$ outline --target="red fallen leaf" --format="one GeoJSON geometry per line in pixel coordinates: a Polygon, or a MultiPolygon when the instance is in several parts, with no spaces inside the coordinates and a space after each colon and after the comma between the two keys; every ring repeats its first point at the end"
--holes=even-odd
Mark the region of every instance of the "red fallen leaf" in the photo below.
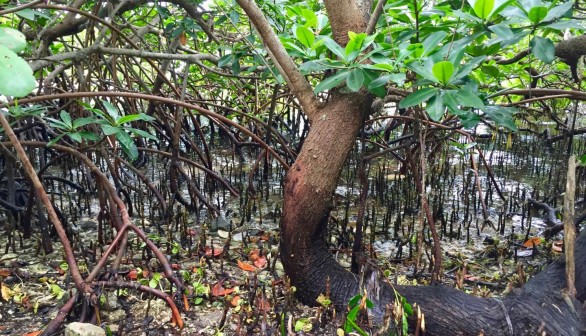
{"type": "Polygon", "coordinates": [[[259,249],[254,249],[250,251],[249,256],[249,260],[254,262],[255,261],[259,258],[260,253],[259,249]]]}
{"type": "Polygon", "coordinates": [[[541,238],[537,237],[533,237],[531,238],[530,238],[526,241],[523,244],[524,247],[529,248],[533,248],[534,244],[536,246],[540,244],[541,244],[541,238]]]}
{"type": "Polygon", "coordinates": [[[145,270],[142,271],[142,274],[143,278],[148,278],[149,276],[149,271],[145,269],[145,270]]]}
{"type": "Polygon", "coordinates": [[[255,267],[247,263],[243,262],[239,260],[236,262],[238,263],[238,267],[245,271],[252,272],[253,272],[257,269],[255,267]]]}
{"type": "Polygon", "coordinates": [[[223,248],[221,247],[214,247],[212,250],[212,247],[208,246],[207,245],[204,249],[205,253],[206,256],[211,257],[213,253],[214,258],[222,254],[223,252],[223,248]]]}
{"type": "Polygon", "coordinates": [[[263,257],[259,257],[254,261],[254,265],[258,268],[264,268],[266,265],[267,264],[267,260],[265,256],[261,256],[263,257]]]}
{"type": "Polygon", "coordinates": [[[137,271],[134,269],[130,271],[127,276],[128,276],[129,279],[133,280],[137,280],[137,271]]]}
{"type": "Polygon", "coordinates": [[[224,296],[233,292],[234,290],[234,288],[224,288],[220,282],[218,282],[212,287],[211,291],[211,295],[215,297],[220,296],[224,296]]]}
{"type": "Polygon", "coordinates": [[[35,331],[24,334],[23,336],[37,336],[39,335],[44,331],[42,330],[38,331],[35,331]]]}
{"type": "Polygon", "coordinates": [[[11,272],[9,269],[0,269],[0,276],[5,277],[6,277],[10,276],[11,272]]]}
{"type": "Polygon", "coordinates": [[[234,307],[237,307],[238,305],[238,301],[240,300],[240,296],[238,295],[237,295],[231,300],[230,304],[234,307]]]}
{"type": "Polygon", "coordinates": [[[179,270],[181,269],[181,265],[179,264],[174,263],[170,265],[173,270],[179,270]]]}

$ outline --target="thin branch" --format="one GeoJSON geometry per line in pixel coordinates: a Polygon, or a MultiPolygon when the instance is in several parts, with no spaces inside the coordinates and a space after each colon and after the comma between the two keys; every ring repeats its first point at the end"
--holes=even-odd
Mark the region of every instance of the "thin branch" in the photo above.
{"type": "Polygon", "coordinates": [[[87,48],[81,49],[77,51],[61,53],[30,62],[29,64],[34,71],[35,71],[48,66],[54,63],[62,62],[66,60],[82,60],[88,57],[90,54],[97,53],[128,56],[152,59],[167,60],[177,60],[195,63],[196,62],[205,60],[216,64],[220,58],[211,54],[178,54],[151,52],[142,50],[133,49],[115,48],[105,47],[101,45],[94,45],[87,48]]]}
{"type": "Polygon", "coordinates": [[[251,0],[237,0],[238,3],[246,13],[260,35],[263,42],[269,50],[269,54],[290,88],[298,99],[304,111],[310,119],[315,113],[319,105],[318,99],[314,96],[312,87],[299,70],[284,48],[279,39],[272,29],[271,26],[256,3],[251,0]]]}
{"type": "Polygon", "coordinates": [[[382,13],[387,0],[379,0],[375,9],[368,23],[365,33],[368,35],[372,34],[375,28],[379,18],[382,13]]]}

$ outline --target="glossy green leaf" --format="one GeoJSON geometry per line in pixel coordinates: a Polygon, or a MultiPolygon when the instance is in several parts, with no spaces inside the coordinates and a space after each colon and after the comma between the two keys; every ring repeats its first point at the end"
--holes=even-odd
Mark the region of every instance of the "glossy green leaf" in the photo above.
{"type": "Polygon", "coordinates": [[[429,54],[437,48],[440,44],[440,42],[444,40],[448,34],[444,31],[438,31],[429,35],[422,43],[424,55],[428,55],[429,54]]]}
{"type": "Polygon", "coordinates": [[[432,97],[430,97],[426,104],[426,110],[431,119],[435,121],[439,121],[443,116],[445,112],[446,106],[443,99],[443,92],[437,90],[432,97]]]}
{"type": "Polygon", "coordinates": [[[495,105],[493,106],[485,106],[481,111],[485,112],[489,119],[493,120],[497,125],[504,126],[516,132],[517,128],[513,120],[513,115],[518,111],[514,108],[510,107],[504,107],[495,105]]]}
{"type": "Polygon", "coordinates": [[[362,86],[364,82],[364,75],[362,70],[358,68],[354,68],[356,69],[351,70],[346,79],[346,83],[348,88],[352,91],[355,92],[359,91],[362,86]]]}
{"type": "Polygon", "coordinates": [[[473,8],[476,15],[483,20],[486,20],[490,15],[494,7],[494,0],[476,0],[473,8]]]}
{"type": "Polygon", "coordinates": [[[438,81],[432,71],[432,66],[427,67],[429,66],[426,64],[422,64],[417,61],[408,64],[407,67],[409,68],[424,78],[432,82],[437,83],[438,81]]]}
{"type": "Polygon", "coordinates": [[[342,60],[345,60],[346,54],[345,55],[345,50],[340,46],[332,39],[331,38],[326,36],[322,36],[321,39],[324,43],[326,47],[342,60]]]}
{"type": "Polygon", "coordinates": [[[151,121],[156,119],[152,117],[142,113],[140,114],[133,114],[124,116],[118,119],[116,122],[117,125],[121,125],[130,122],[140,120],[147,121],[151,121]]]}
{"type": "Polygon", "coordinates": [[[446,85],[448,84],[454,72],[454,67],[452,63],[448,61],[443,61],[437,63],[433,65],[432,71],[435,77],[441,84],[446,85]]]}
{"type": "Polygon", "coordinates": [[[132,139],[129,134],[123,131],[116,133],[116,138],[120,143],[123,150],[126,154],[127,156],[133,160],[137,158],[138,156],[138,150],[132,139]]]}
{"type": "Polygon", "coordinates": [[[303,26],[298,26],[296,30],[295,31],[295,35],[298,40],[306,47],[309,48],[313,45],[315,38],[314,34],[307,28],[303,26]]]}
{"type": "Polygon", "coordinates": [[[5,27],[0,27],[0,45],[5,47],[16,53],[18,53],[25,49],[27,45],[26,38],[20,31],[11,28],[5,27]]]}
{"type": "Polygon", "coordinates": [[[458,100],[459,105],[469,107],[478,108],[482,108],[485,106],[481,99],[475,94],[466,89],[462,89],[457,91],[456,95],[456,99],[458,100]]]}
{"type": "Polygon", "coordinates": [[[548,10],[547,7],[541,6],[537,6],[532,8],[531,8],[528,13],[528,17],[530,21],[534,23],[538,23],[542,21],[546,16],[548,14],[548,10]]]}
{"type": "Polygon", "coordinates": [[[567,14],[571,14],[571,11],[574,5],[574,1],[568,1],[549,9],[549,10],[543,21],[551,21],[557,19],[566,15],[567,14]]]}
{"type": "Polygon", "coordinates": [[[345,80],[348,75],[348,70],[342,70],[332,76],[327,78],[321,82],[315,87],[314,92],[314,93],[318,93],[335,87],[345,80]]]}
{"type": "Polygon", "coordinates": [[[0,46],[0,73],[0,95],[3,95],[17,97],[23,97],[29,94],[36,87],[36,81],[31,68],[28,63],[11,50],[3,46],[0,46]]]}
{"type": "Polygon", "coordinates": [[[543,38],[536,35],[530,42],[530,47],[532,52],[537,58],[545,63],[549,63],[553,62],[555,55],[555,46],[551,40],[547,38],[543,38]]]}
{"type": "Polygon", "coordinates": [[[428,88],[424,88],[416,91],[410,94],[401,100],[399,104],[399,108],[405,108],[417,105],[422,103],[426,101],[431,97],[435,95],[438,91],[438,89],[434,87],[430,87],[428,88]]]}

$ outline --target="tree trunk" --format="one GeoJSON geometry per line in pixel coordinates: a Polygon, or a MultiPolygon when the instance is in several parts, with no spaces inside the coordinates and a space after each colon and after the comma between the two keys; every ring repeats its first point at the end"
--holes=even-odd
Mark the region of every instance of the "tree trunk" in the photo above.
{"type": "Polygon", "coordinates": [[[314,115],[309,133],[295,162],[289,170],[286,179],[283,212],[281,224],[281,254],[284,267],[293,284],[297,287],[299,296],[302,301],[309,304],[314,303],[318,295],[325,292],[326,279],[329,275],[333,295],[338,302],[347,302],[348,298],[357,293],[358,284],[354,275],[346,271],[335,261],[327,248],[323,235],[327,227],[328,217],[331,210],[331,199],[348,154],[355,144],[356,135],[362,124],[364,119],[370,108],[372,98],[368,95],[358,94],[334,94],[331,100],[314,115]]]}
{"type": "MultiPolygon", "coordinates": [[[[331,199],[347,157],[355,143],[356,135],[369,111],[372,97],[361,93],[346,94],[336,93],[314,116],[308,136],[297,159],[288,172],[286,180],[282,222],[281,254],[284,267],[302,302],[314,305],[319,294],[325,294],[328,281],[330,285],[330,298],[337,308],[343,311],[350,298],[360,292],[358,276],[349,272],[338,264],[329,251],[324,237],[331,208],[331,199]]],[[[445,286],[395,286],[396,290],[410,302],[419,305],[425,315],[428,335],[584,335],[584,309],[581,302],[571,298],[562,291],[565,285],[564,261],[557,261],[529,281],[523,288],[515,290],[501,300],[475,297],[445,286]]],[[[586,297],[586,234],[582,234],[576,243],[577,269],[576,280],[579,300],[583,302],[586,297]]],[[[378,298],[372,290],[369,295],[375,303],[374,317],[380,324],[386,305],[394,300],[395,294],[390,286],[383,282],[378,298]]]]}

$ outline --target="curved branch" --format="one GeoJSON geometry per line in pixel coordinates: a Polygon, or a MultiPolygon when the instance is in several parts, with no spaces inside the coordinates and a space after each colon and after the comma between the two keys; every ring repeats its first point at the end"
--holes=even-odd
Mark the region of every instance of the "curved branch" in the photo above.
{"type": "Polygon", "coordinates": [[[272,60],[278,67],[281,74],[285,79],[288,85],[298,99],[304,111],[311,120],[313,115],[317,112],[319,105],[318,99],[314,96],[312,87],[306,79],[301,73],[293,61],[289,56],[260,9],[253,0],[237,0],[238,3],[246,13],[260,35],[263,42],[266,45],[272,60]]]}

